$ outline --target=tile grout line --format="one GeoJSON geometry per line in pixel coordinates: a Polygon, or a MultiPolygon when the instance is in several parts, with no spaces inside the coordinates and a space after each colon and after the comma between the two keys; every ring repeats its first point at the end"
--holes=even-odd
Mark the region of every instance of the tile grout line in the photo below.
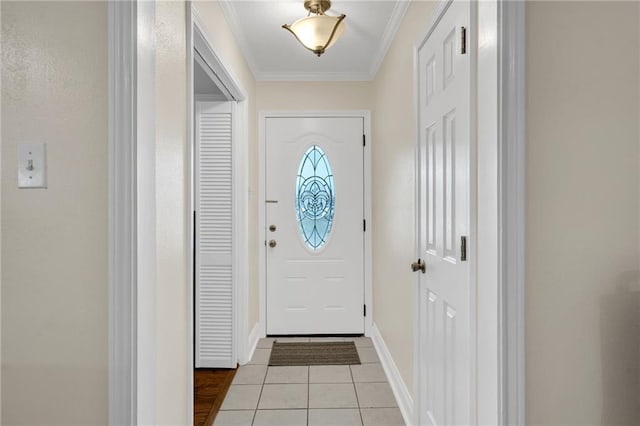
{"type": "Polygon", "coordinates": [[[267,365],[265,371],[264,377],[263,378],[259,396],[254,413],[254,415],[252,421],[252,426],[255,422],[255,421],[263,392],[265,383],[269,368],[268,362],[267,360],[267,365]]]}
{"type": "Polygon", "coordinates": [[[353,375],[352,367],[353,366],[349,365],[349,370],[351,377],[355,395],[356,395],[356,399],[358,407],[358,413],[360,417],[361,425],[365,425],[364,424],[362,416],[362,412],[359,401],[358,394],[353,375]]]}
{"type": "MultiPolygon", "coordinates": [[[[260,384],[260,389],[259,396],[252,420],[252,424],[255,424],[261,401],[267,383],[266,381],[269,371],[268,361],[265,365],[264,375],[260,384]]],[[[356,399],[359,418],[360,418],[361,425],[364,425],[363,413],[362,412],[363,407],[360,404],[352,364],[346,366],[349,370],[349,375],[356,399]]],[[[311,366],[306,366],[307,370],[307,396],[306,419],[306,425],[309,426],[310,422],[310,387],[311,383],[310,378],[310,370],[311,366]]],[[[374,384],[389,384],[388,380],[383,381],[375,380],[370,382],[366,381],[357,383],[374,384]]],[[[284,408],[280,409],[276,408],[264,409],[268,411],[273,410],[296,410],[293,408],[284,408]]],[[[380,362],[361,362],[360,366],[364,366],[367,364],[380,364],[380,362]]],[[[284,381],[281,383],[274,383],[284,385],[295,384],[295,382],[288,382],[284,381]]],[[[376,407],[381,409],[390,408],[397,408],[397,402],[395,400],[396,405],[392,407],[381,406],[383,407],[376,407]]],[[[271,349],[265,348],[269,353],[273,349],[273,345],[271,349]]],[[[344,410],[349,409],[349,407],[342,407],[344,410]]],[[[327,411],[331,409],[326,406],[327,411]]],[[[339,410],[339,408],[335,408],[332,410],[339,410]]],[[[232,410],[236,412],[241,410],[232,410]]],[[[256,366],[261,364],[255,364],[256,366]]]]}
{"type": "Polygon", "coordinates": [[[307,388],[308,386],[307,393],[307,426],[309,425],[310,407],[310,370],[311,366],[307,366],[308,373],[307,376],[307,388]]]}

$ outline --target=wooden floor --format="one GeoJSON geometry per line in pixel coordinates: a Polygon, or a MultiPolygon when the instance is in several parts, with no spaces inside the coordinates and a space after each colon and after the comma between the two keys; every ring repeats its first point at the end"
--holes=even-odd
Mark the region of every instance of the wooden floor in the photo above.
{"type": "Polygon", "coordinates": [[[236,369],[198,369],[194,371],[194,426],[211,426],[235,375],[236,369]]]}

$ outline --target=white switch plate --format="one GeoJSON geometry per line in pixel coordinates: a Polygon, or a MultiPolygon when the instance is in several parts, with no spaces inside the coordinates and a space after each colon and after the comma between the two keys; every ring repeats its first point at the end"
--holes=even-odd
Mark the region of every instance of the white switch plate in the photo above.
{"type": "Polygon", "coordinates": [[[18,188],[47,188],[46,175],[46,145],[43,143],[24,143],[18,145],[18,188]]]}

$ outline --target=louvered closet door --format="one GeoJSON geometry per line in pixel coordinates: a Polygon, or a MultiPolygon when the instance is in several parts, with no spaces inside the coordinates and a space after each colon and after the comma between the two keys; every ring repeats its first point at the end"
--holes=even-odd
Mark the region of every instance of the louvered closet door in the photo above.
{"type": "Polygon", "coordinates": [[[232,264],[233,242],[232,155],[232,103],[197,102],[196,107],[196,156],[195,160],[196,222],[196,367],[221,368],[232,368],[236,366],[236,358],[233,340],[233,283],[232,264]]]}

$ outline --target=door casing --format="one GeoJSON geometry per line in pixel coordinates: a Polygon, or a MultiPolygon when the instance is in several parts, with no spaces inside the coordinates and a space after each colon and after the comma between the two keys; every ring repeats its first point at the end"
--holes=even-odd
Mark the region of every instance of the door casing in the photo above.
{"type": "MultiPolygon", "coordinates": [[[[259,155],[258,160],[259,164],[258,207],[258,229],[263,237],[261,241],[266,241],[265,202],[266,197],[264,184],[266,175],[266,138],[265,123],[267,118],[272,117],[355,117],[364,119],[365,146],[364,151],[364,214],[367,227],[364,236],[364,296],[366,308],[366,315],[364,319],[364,329],[366,337],[371,334],[373,322],[372,289],[372,231],[371,168],[371,115],[369,110],[339,110],[337,111],[260,111],[259,116],[259,155]]],[[[266,255],[265,247],[261,243],[259,254],[259,332],[260,336],[266,336],[266,255]]]]}

